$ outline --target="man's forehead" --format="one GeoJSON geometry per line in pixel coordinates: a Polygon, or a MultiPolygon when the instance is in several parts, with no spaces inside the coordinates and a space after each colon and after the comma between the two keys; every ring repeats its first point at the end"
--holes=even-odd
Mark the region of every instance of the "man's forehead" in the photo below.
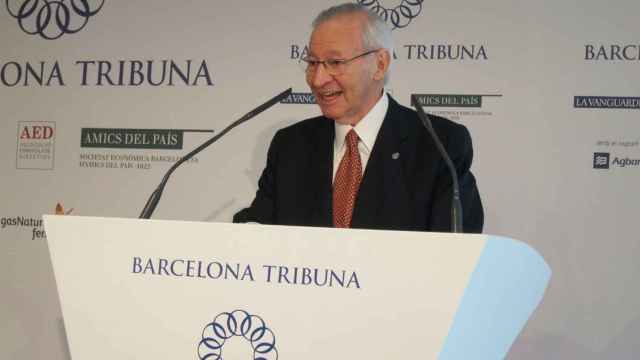
{"type": "Polygon", "coordinates": [[[338,16],[321,23],[315,28],[311,35],[309,43],[309,47],[311,55],[316,56],[339,56],[351,54],[353,51],[362,48],[362,17],[358,14],[352,14],[338,16]]]}

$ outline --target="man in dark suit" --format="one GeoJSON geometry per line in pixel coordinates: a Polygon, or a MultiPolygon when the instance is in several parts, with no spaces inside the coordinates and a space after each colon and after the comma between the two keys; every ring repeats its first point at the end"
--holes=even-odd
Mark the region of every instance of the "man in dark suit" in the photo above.
{"type": "MultiPolygon", "coordinates": [[[[428,133],[413,110],[403,107],[383,92],[391,60],[392,43],[389,28],[379,17],[360,5],[344,4],[324,10],[315,20],[309,46],[309,56],[303,59],[306,63],[306,79],[324,116],[305,120],[277,132],[272,141],[268,154],[266,167],[259,181],[259,188],[251,206],[234,215],[234,222],[253,222],[275,224],[403,230],[451,231],[451,211],[452,181],[445,164],[428,133]]],[[[470,135],[465,127],[439,117],[431,116],[433,125],[454,163],[459,177],[464,218],[464,231],[481,233],[483,224],[483,210],[474,177],[469,170],[473,154],[470,135]]]]}

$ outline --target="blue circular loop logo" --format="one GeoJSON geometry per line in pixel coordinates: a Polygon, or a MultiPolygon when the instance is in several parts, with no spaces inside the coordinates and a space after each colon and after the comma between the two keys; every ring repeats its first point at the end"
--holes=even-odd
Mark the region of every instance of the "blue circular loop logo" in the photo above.
{"type": "Polygon", "coordinates": [[[223,312],[216,316],[212,322],[206,325],[202,332],[202,338],[198,345],[198,356],[200,360],[223,360],[223,348],[226,341],[233,337],[241,337],[250,342],[253,352],[253,360],[278,360],[278,355],[275,336],[271,330],[267,327],[263,319],[256,315],[252,315],[243,310],[236,310],[232,312],[223,312]]]}
{"type": "Polygon", "coordinates": [[[83,29],[87,24],[89,19],[98,13],[103,7],[105,0],[6,0],[6,8],[10,15],[17,20],[20,28],[26,33],[30,35],[38,35],[47,40],[54,40],[59,38],[65,34],[73,34],[83,29]]]}
{"type": "Polygon", "coordinates": [[[392,30],[399,28],[404,28],[410,24],[413,19],[421,13],[424,0],[402,0],[400,4],[394,7],[387,8],[380,4],[380,0],[358,0],[357,3],[368,7],[388,23],[392,26],[392,30]]]}

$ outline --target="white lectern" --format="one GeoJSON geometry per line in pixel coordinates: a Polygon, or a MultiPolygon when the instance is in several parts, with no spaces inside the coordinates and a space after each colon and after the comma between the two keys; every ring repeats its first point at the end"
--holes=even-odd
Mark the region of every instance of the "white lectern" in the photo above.
{"type": "Polygon", "coordinates": [[[72,359],[129,359],[297,359],[385,359],[502,359],[542,297],[551,273],[543,259],[530,247],[514,240],[492,236],[253,225],[59,216],[45,216],[45,226],[72,359]]]}

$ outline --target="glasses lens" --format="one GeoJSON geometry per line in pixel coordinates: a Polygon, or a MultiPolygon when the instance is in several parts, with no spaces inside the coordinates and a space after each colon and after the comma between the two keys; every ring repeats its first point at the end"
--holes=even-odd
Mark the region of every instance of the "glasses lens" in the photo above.
{"type": "Polygon", "coordinates": [[[297,61],[298,65],[306,74],[310,74],[315,72],[320,66],[324,67],[324,71],[325,71],[330,75],[334,75],[342,73],[346,64],[345,61],[341,60],[330,59],[323,61],[318,61],[314,59],[302,58],[297,61]]]}
{"type": "Polygon", "coordinates": [[[328,73],[332,75],[340,74],[344,71],[344,67],[345,63],[343,61],[339,60],[331,59],[329,59],[325,61],[325,68],[328,73]]]}

